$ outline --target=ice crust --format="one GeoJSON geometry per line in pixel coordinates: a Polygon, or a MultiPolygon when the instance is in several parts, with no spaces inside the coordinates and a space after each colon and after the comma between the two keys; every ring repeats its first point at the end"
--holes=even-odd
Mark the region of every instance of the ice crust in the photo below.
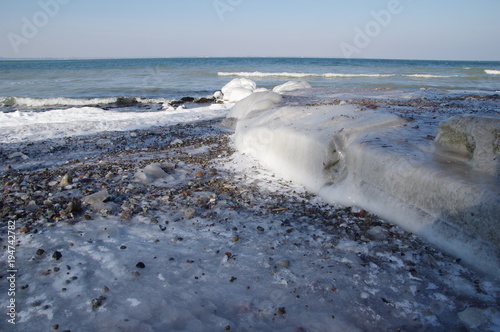
{"type": "Polygon", "coordinates": [[[224,86],[221,90],[223,97],[224,101],[233,102],[237,102],[249,96],[253,93],[256,88],[256,83],[246,78],[236,78],[231,81],[224,86]]]}
{"type": "MultiPolygon", "coordinates": [[[[500,267],[500,233],[498,229],[498,218],[500,211],[498,178],[479,172],[463,161],[451,158],[449,153],[432,142],[418,140],[421,133],[408,126],[407,120],[387,111],[366,109],[346,102],[314,106],[301,104],[292,106],[284,104],[254,113],[241,109],[250,106],[255,96],[250,96],[235,106],[241,116],[237,124],[234,141],[238,150],[254,158],[281,177],[303,185],[310,191],[318,194],[328,202],[362,207],[419,235],[431,243],[452,254],[481,271],[496,277],[500,267]]],[[[424,129],[437,135],[437,127],[424,129]]],[[[264,102],[259,95],[259,104],[264,102]]]]}
{"type": "Polygon", "coordinates": [[[312,87],[308,82],[304,81],[290,81],[275,87],[272,92],[281,93],[285,93],[297,90],[305,89],[309,89],[312,87]]]}

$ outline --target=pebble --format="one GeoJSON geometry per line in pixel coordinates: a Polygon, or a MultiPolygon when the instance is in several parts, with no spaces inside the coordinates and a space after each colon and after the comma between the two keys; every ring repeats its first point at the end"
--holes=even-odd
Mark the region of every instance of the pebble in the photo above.
{"type": "Polygon", "coordinates": [[[107,298],[103,296],[101,296],[98,298],[93,299],[91,303],[92,305],[92,310],[96,310],[97,309],[103,305],[103,303],[107,298]]]}
{"type": "Polygon", "coordinates": [[[39,249],[36,251],[36,255],[41,256],[45,253],[45,250],[43,249],[39,249]]]}
{"type": "Polygon", "coordinates": [[[142,262],[138,262],[136,265],[137,269],[138,268],[144,269],[145,268],[145,264],[142,262]]]}
{"type": "Polygon", "coordinates": [[[71,185],[73,182],[73,180],[70,174],[65,174],[59,183],[61,187],[65,187],[71,185]]]}
{"type": "Polygon", "coordinates": [[[281,260],[277,262],[276,265],[281,267],[288,268],[290,265],[290,261],[288,260],[281,260]]]}
{"type": "Polygon", "coordinates": [[[55,251],[52,256],[52,258],[56,259],[54,260],[59,260],[62,256],[62,255],[59,251],[55,251]]]}
{"type": "Polygon", "coordinates": [[[191,219],[195,217],[196,215],[196,210],[193,208],[187,208],[185,209],[184,210],[184,218],[187,219],[191,219]]]}

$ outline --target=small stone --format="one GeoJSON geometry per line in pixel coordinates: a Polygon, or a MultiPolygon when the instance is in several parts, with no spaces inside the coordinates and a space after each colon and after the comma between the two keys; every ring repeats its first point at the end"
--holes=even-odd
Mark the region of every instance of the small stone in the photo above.
{"type": "Polygon", "coordinates": [[[83,199],[83,202],[90,205],[104,202],[109,196],[109,195],[108,191],[104,189],[104,190],[97,192],[91,195],[87,196],[83,199]]]}
{"type": "Polygon", "coordinates": [[[136,267],[139,268],[144,269],[145,268],[145,264],[142,262],[140,262],[136,264],[136,267]]]}
{"type": "Polygon", "coordinates": [[[290,265],[290,261],[288,260],[281,260],[277,262],[276,265],[281,267],[288,268],[290,265]]]}
{"type": "Polygon", "coordinates": [[[184,215],[185,219],[191,219],[195,217],[196,215],[196,210],[192,208],[186,208],[184,211],[184,215]]]}
{"type": "Polygon", "coordinates": [[[65,174],[61,180],[59,184],[63,187],[70,185],[73,183],[73,180],[70,174],[65,174]]]}
{"type": "Polygon", "coordinates": [[[204,176],[204,173],[200,171],[196,173],[195,176],[199,178],[204,176]]]}
{"type": "Polygon", "coordinates": [[[41,256],[45,253],[45,250],[41,249],[39,249],[36,251],[36,255],[41,256]]]}
{"type": "Polygon", "coordinates": [[[259,226],[257,226],[257,230],[260,232],[264,232],[265,230],[263,227],[259,226]]]}
{"type": "Polygon", "coordinates": [[[278,314],[281,315],[282,315],[286,314],[286,310],[285,307],[282,307],[278,309],[278,314]]]}
{"type": "Polygon", "coordinates": [[[59,260],[62,256],[62,255],[59,251],[55,251],[52,256],[55,260],[59,260]]]}
{"type": "Polygon", "coordinates": [[[108,293],[110,290],[107,286],[103,286],[103,291],[104,293],[108,293]]]}
{"type": "Polygon", "coordinates": [[[233,242],[238,242],[239,241],[239,237],[238,236],[234,236],[232,239],[233,242]]]}
{"type": "Polygon", "coordinates": [[[57,330],[58,330],[59,326],[60,325],[56,324],[52,326],[52,329],[57,330]]]}
{"type": "Polygon", "coordinates": [[[127,247],[123,245],[121,247],[120,245],[120,250],[124,250],[128,248],[127,247]]]}
{"type": "Polygon", "coordinates": [[[24,233],[28,233],[30,230],[28,226],[22,226],[19,230],[19,232],[24,233]]]}
{"type": "Polygon", "coordinates": [[[92,300],[92,309],[95,310],[99,308],[107,298],[103,296],[98,297],[100,298],[96,298],[92,300]]]}

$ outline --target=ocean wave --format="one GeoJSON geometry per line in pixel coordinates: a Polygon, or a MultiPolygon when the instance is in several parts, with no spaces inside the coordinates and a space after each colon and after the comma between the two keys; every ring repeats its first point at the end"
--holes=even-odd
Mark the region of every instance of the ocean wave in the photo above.
{"type": "Polygon", "coordinates": [[[63,97],[45,98],[15,97],[0,97],[0,105],[10,107],[25,107],[30,108],[53,107],[68,107],[66,106],[80,107],[100,105],[104,105],[117,104],[125,106],[137,103],[151,104],[158,103],[163,103],[171,101],[171,100],[163,98],[147,98],[125,97],[95,98],[90,99],[70,98],[63,97]]]}
{"type": "Polygon", "coordinates": [[[269,77],[281,77],[298,78],[313,77],[336,78],[341,78],[364,77],[375,77],[373,78],[382,77],[394,77],[394,74],[355,74],[333,73],[318,74],[312,73],[304,73],[282,72],[278,73],[264,72],[219,72],[217,76],[228,76],[251,77],[262,77],[260,78],[269,77]]]}
{"type": "Polygon", "coordinates": [[[442,75],[424,74],[409,74],[405,75],[402,75],[406,77],[421,78],[451,78],[458,77],[458,75],[442,75]]]}
{"type": "Polygon", "coordinates": [[[485,72],[486,74],[493,75],[500,75],[500,70],[494,70],[486,69],[485,72]]]}

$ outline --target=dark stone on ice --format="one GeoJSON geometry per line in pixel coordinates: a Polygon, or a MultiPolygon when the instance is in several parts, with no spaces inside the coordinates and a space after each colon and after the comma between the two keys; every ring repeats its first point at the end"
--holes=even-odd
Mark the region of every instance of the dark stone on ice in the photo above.
{"type": "Polygon", "coordinates": [[[55,260],[59,260],[62,256],[62,255],[59,251],[55,251],[52,256],[55,260]]]}
{"type": "Polygon", "coordinates": [[[45,252],[46,251],[42,249],[38,249],[36,252],[36,255],[40,256],[44,254],[45,252]]]}
{"type": "Polygon", "coordinates": [[[144,269],[145,268],[145,264],[142,262],[140,262],[136,264],[136,267],[139,268],[144,269]]]}
{"type": "Polygon", "coordinates": [[[92,300],[92,309],[95,310],[101,306],[106,299],[106,297],[105,296],[101,296],[98,298],[96,298],[92,300]]]}
{"type": "Polygon", "coordinates": [[[196,100],[193,102],[200,104],[204,104],[211,103],[215,101],[215,98],[200,98],[196,100]]]}

